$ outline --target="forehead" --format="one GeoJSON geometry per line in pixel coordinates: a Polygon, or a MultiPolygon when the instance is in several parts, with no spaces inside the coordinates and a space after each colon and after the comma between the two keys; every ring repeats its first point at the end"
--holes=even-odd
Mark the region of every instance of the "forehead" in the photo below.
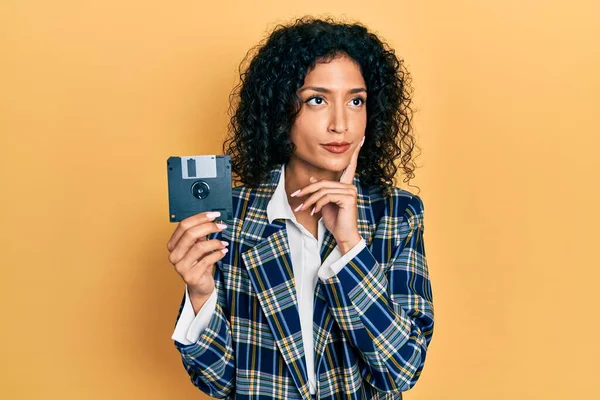
{"type": "Polygon", "coordinates": [[[338,88],[342,89],[350,86],[355,87],[365,86],[364,79],[360,70],[358,63],[346,56],[339,56],[327,62],[317,62],[312,70],[308,72],[304,80],[304,86],[315,85],[329,87],[333,89],[338,88]]]}

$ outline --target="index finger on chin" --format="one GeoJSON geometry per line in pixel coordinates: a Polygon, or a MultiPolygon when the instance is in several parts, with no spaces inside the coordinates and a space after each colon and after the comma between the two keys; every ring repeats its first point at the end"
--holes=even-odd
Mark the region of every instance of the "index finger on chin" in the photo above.
{"type": "Polygon", "coordinates": [[[365,139],[364,135],[359,145],[355,149],[352,155],[350,163],[344,171],[340,180],[341,183],[352,184],[353,182],[356,169],[357,165],[358,156],[365,139]]]}

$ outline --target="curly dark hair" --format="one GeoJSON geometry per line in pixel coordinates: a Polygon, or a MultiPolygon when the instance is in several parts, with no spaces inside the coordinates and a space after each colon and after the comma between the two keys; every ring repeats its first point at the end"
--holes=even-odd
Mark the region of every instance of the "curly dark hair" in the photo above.
{"type": "Polygon", "coordinates": [[[360,23],[347,23],[335,22],[331,17],[319,18],[305,16],[288,25],[277,25],[270,35],[247,53],[239,67],[240,82],[230,93],[228,137],[223,144],[223,153],[231,155],[234,180],[250,187],[255,187],[266,179],[269,170],[277,164],[287,163],[295,148],[288,135],[301,108],[301,100],[296,91],[303,85],[306,74],[320,61],[327,61],[339,55],[346,55],[358,63],[367,87],[367,112],[366,139],[358,160],[356,173],[360,176],[361,182],[369,186],[378,185],[384,193],[389,194],[389,185],[394,185],[394,177],[398,169],[396,160],[400,160],[407,184],[414,175],[414,162],[411,157],[416,144],[412,131],[411,121],[412,117],[410,76],[403,63],[389,46],[360,23]],[[249,59],[249,65],[244,68],[249,59]]]}

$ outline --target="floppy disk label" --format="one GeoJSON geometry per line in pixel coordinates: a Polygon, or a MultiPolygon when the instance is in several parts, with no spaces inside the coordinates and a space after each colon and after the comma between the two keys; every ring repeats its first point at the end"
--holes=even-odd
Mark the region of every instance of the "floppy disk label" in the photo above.
{"type": "Polygon", "coordinates": [[[215,155],[208,155],[206,156],[194,156],[182,157],[181,160],[182,178],[184,179],[217,178],[217,167],[215,155]]]}

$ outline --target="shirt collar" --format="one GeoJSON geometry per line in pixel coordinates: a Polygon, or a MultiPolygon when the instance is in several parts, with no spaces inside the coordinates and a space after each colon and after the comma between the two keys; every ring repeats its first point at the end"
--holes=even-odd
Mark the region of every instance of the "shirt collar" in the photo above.
{"type": "Polygon", "coordinates": [[[270,224],[276,219],[282,219],[284,220],[289,219],[293,221],[296,220],[295,216],[290,207],[285,189],[285,164],[282,164],[278,184],[272,196],[267,205],[266,212],[270,224]]]}

